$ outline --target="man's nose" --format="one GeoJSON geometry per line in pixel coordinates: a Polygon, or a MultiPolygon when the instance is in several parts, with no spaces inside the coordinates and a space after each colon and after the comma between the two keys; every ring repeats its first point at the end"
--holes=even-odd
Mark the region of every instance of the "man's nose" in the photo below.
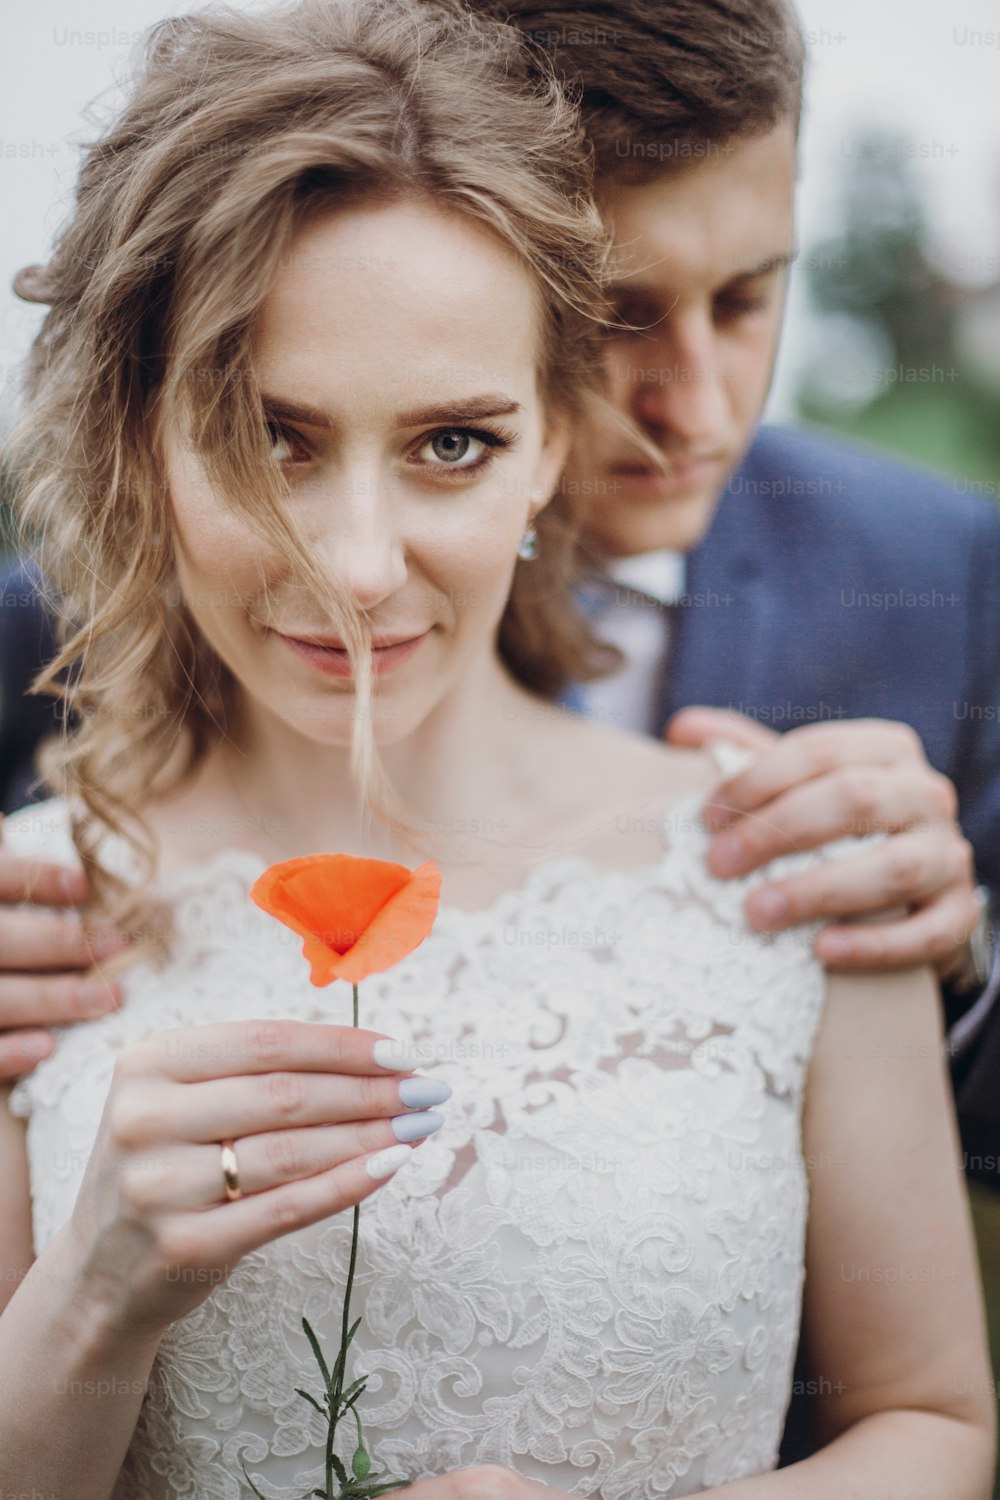
{"type": "Polygon", "coordinates": [[[360,609],[371,611],[401,588],[407,577],[405,541],[401,533],[398,507],[384,478],[368,470],[364,472],[342,473],[330,483],[321,504],[322,520],[311,528],[317,562],[351,597],[360,609]]]}
{"type": "Polygon", "coordinates": [[[727,418],[727,402],[711,323],[698,318],[680,319],[672,323],[668,317],[656,335],[633,346],[643,352],[634,360],[629,380],[629,403],[631,414],[643,428],[693,448],[709,450],[718,446],[724,437],[727,418]]]}

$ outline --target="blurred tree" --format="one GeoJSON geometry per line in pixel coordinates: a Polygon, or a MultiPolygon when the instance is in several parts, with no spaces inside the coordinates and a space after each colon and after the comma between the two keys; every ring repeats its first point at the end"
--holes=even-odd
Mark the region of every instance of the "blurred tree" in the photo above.
{"type": "Polygon", "coordinates": [[[963,307],[973,294],[947,280],[935,267],[930,255],[928,218],[913,164],[917,148],[904,134],[868,128],[844,146],[847,167],[841,193],[843,229],[804,256],[809,293],[817,314],[815,354],[806,362],[798,394],[799,411],[805,417],[984,484],[986,490],[996,496],[1000,474],[1000,396],[964,358],[958,334],[963,307]]]}

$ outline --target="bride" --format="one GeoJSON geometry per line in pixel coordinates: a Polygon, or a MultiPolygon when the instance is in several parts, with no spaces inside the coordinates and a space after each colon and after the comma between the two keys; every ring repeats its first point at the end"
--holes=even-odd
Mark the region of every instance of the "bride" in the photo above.
{"type": "Polygon", "coordinates": [[[54,1054],[13,1090],[0,1135],[3,1198],[0,1428],[5,1490],[99,1500],[236,1500],[246,1471],[267,1497],[300,1497],[322,1472],[324,1427],[295,1389],[314,1384],[302,1314],[334,1348],[354,1205],[366,1199],[355,1288],[354,1372],[368,1374],[365,1419],[377,1463],[415,1500],[653,1499],[718,1491],[739,1500],[887,1495],[979,1500],[991,1492],[993,1402],[975,1260],[957,1164],[935,989],[927,973],[826,980],[801,929],[766,939],[743,925],[745,881],[717,882],[705,872],[699,806],[714,777],[710,761],[566,715],[549,701],[565,679],[599,671],[602,654],[569,606],[568,538],[552,504],[572,433],[595,392],[603,247],[572,110],[553,85],[537,85],[515,39],[445,3],[305,0],[270,14],[214,12],[162,23],[126,112],[87,154],[74,213],[49,268],[22,276],[20,291],[52,306],[36,346],[14,459],[23,514],[64,623],[61,675],[77,724],[49,768],[65,793],[6,820],[14,852],[84,861],[108,918],[140,938],[119,1012],[64,1033],[54,1054]],[[444,903],[433,932],[402,966],[363,985],[361,1029],[351,1029],[344,995],[311,987],[298,947],[246,895],[267,864],[320,849],[442,865],[444,903]],[[808,1271],[804,1308],[828,1446],[803,1464],[773,1474],[808,1271]],[[220,1142],[234,1140],[238,1196],[228,1201],[220,1142]]]}

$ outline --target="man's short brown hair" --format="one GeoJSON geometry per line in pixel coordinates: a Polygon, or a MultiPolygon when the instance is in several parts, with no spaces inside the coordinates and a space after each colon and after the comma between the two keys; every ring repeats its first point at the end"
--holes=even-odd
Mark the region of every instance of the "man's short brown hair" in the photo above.
{"type": "Polygon", "coordinates": [[[599,174],[639,178],[715,154],[738,137],[761,135],[786,118],[798,125],[803,87],[804,43],[796,15],[786,0],[602,0],[581,6],[572,0],[470,0],[470,8],[510,21],[547,53],[561,77],[578,91],[599,174]]]}

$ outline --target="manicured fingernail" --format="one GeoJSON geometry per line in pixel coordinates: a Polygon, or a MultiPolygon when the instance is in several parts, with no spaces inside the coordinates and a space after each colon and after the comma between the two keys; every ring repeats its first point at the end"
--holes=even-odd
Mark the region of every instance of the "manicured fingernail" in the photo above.
{"type": "Polygon", "coordinates": [[[383,1038],[375,1042],[372,1053],[373,1059],[378,1066],[395,1071],[409,1071],[426,1064],[428,1060],[427,1052],[412,1044],[400,1042],[389,1038],[383,1038]]]}
{"type": "Polygon", "coordinates": [[[753,925],[758,928],[780,928],[787,925],[791,916],[790,904],[786,896],[780,891],[774,888],[766,888],[753,893],[747,903],[747,914],[753,925]]]}
{"type": "Polygon", "coordinates": [[[441,1080],[418,1077],[402,1081],[398,1087],[401,1102],[412,1108],[424,1108],[442,1103],[452,1096],[452,1088],[441,1080]]]}
{"type": "Polygon", "coordinates": [[[397,1116],[390,1121],[394,1136],[401,1142],[412,1142],[425,1138],[439,1129],[444,1123],[444,1116],[433,1110],[397,1116]]]}
{"type": "Polygon", "coordinates": [[[744,866],[745,851],[742,839],[737,835],[722,835],[714,840],[711,847],[711,863],[715,872],[722,876],[736,875],[744,866]]]}
{"type": "Polygon", "coordinates": [[[78,990],[80,1008],[89,1017],[107,1013],[118,1008],[118,995],[105,981],[95,977],[82,980],[78,990]]]}
{"type": "Polygon", "coordinates": [[[389,1176],[400,1168],[412,1154],[409,1146],[401,1144],[393,1147],[386,1148],[370,1157],[366,1163],[366,1169],[371,1178],[382,1179],[389,1176]]]}

